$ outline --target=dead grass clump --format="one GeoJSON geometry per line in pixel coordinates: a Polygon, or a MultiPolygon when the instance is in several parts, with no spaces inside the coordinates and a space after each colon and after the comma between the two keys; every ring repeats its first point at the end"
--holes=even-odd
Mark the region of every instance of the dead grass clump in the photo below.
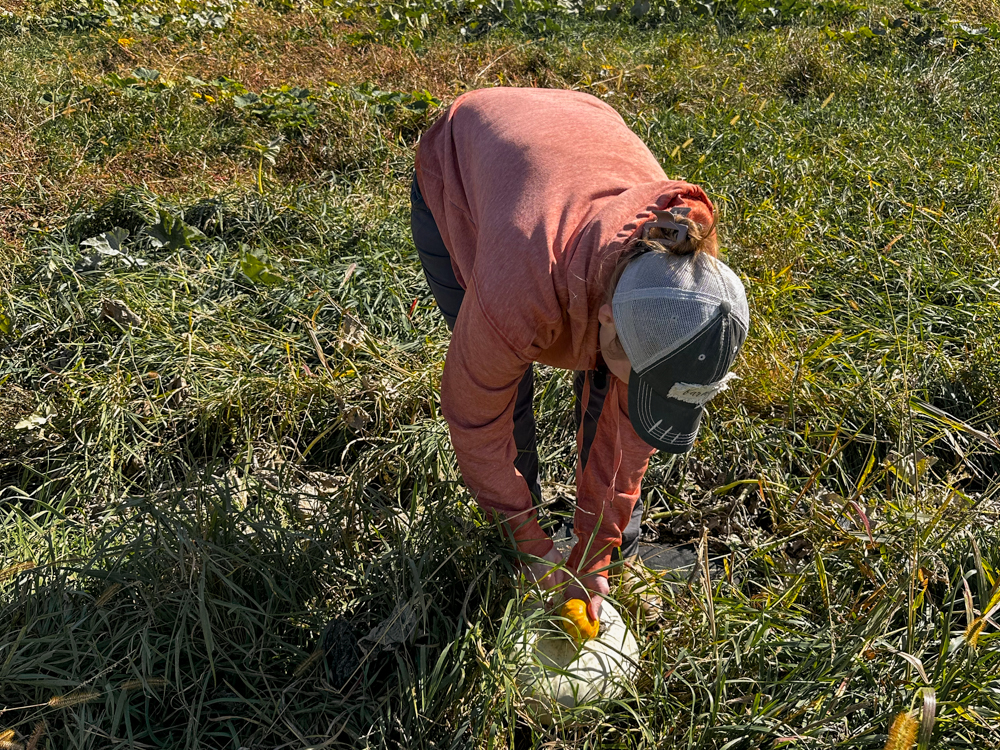
{"type": "Polygon", "coordinates": [[[261,5],[249,5],[240,9],[231,25],[233,29],[256,40],[305,38],[314,40],[329,38],[341,33],[347,33],[355,29],[352,25],[336,20],[325,14],[294,9],[277,12],[272,8],[261,5]]]}
{"type": "Polygon", "coordinates": [[[0,242],[14,243],[25,236],[27,229],[39,218],[30,209],[22,205],[24,194],[33,186],[33,177],[41,171],[45,162],[45,158],[32,137],[26,133],[23,124],[15,120],[14,124],[0,123],[0,242]]]}
{"type": "Polygon", "coordinates": [[[13,124],[9,122],[0,122],[0,191],[23,188],[30,175],[37,172],[45,160],[45,157],[32,137],[27,133],[24,122],[16,121],[13,124]]]}
{"type": "Polygon", "coordinates": [[[14,243],[21,239],[32,226],[38,224],[38,218],[28,211],[20,207],[0,207],[0,244],[7,243],[14,243]]]}
{"type": "Polygon", "coordinates": [[[369,82],[383,90],[417,91],[426,90],[446,102],[468,89],[497,84],[524,86],[566,85],[551,63],[550,54],[537,46],[485,40],[474,48],[458,48],[432,39],[419,53],[408,47],[369,41],[345,41],[339,32],[317,37],[288,38],[285,30],[269,21],[261,25],[276,35],[259,38],[250,48],[231,32],[197,43],[152,43],[143,65],[168,72],[175,79],[188,75],[207,81],[228,76],[255,92],[289,83],[321,91],[331,82],[347,85],[369,82]]]}
{"type": "Polygon", "coordinates": [[[953,5],[956,16],[963,17],[969,21],[980,23],[995,23],[1000,16],[1000,4],[995,0],[953,0],[953,5]]]}
{"type": "Polygon", "coordinates": [[[113,42],[103,47],[97,54],[95,65],[98,70],[105,74],[124,71],[129,71],[143,62],[139,56],[129,50],[128,46],[119,42],[113,42]]]}
{"type": "Polygon", "coordinates": [[[506,61],[502,61],[501,72],[505,73],[514,81],[526,81],[525,85],[547,88],[554,82],[559,79],[554,70],[554,62],[546,51],[542,48],[535,46],[520,49],[506,61]]]}
{"type": "Polygon", "coordinates": [[[360,153],[358,147],[360,140],[351,138],[351,125],[344,123],[339,135],[332,136],[326,128],[320,137],[310,137],[306,142],[292,143],[285,146],[277,159],[274,169],[275,174],[287,180],[293,179],[313,182],[331,174],[337,174],[357,168],[366,154],[360,153]]]}
{"type": "Polygon", "coordinates": [[[210,162],[197,154],[179,155],[162,145],[144,150],[136,148],[120,153],[113,163],[91,168],[82,168],[67,180],[64,196],[69,201],[102,201],[140,184],[159,195],[172,196],[188,194],[193,191],[213,194],[253,182],[252,166],[240,164],[227,155],[215,155],[210,162]]]}

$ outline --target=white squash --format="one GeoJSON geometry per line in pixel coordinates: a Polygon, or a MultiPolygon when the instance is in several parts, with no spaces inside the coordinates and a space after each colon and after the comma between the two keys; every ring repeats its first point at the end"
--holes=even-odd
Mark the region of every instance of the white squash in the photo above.
{"type": "Polygon", "coordinates": [[[579,644],[566,633],[557,614],[553,613],[545,617],[527,617],[512,654],[516,669],[515,678],[530,713],[543,724],[562,723],[574,724],[586,719],[586,711],[573,710],[586,705],[619,697],[631,681],[638,663],[639,651],[637,642],[612,604],[606,599],[602,605],[600,633],[597,637],[579,644]]]}

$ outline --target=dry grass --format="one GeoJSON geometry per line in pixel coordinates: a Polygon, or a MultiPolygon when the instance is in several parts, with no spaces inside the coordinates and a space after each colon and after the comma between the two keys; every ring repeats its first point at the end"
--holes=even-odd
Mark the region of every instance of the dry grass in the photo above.
{"type": "Polygon", "coordinates": [[[1000,17],[1000,4],[994,0],[953,0],[953,12],[958,16],[967,18],[969,21],[983,23],[996,23],[1000,17]]]}
{"type": "Polygon", "coordinates": [[[545,63],[539,64],[533,41],[488,40],[473,47],[459,47],[446,43],[432,43],[418,53],[411,48],[374,41],[344,41],[344,37],[358,30],[349,25],[321,23],[316,13],[275,14],[267,10],[250,8],[239,17],[232,36],[176,42],[137,37],[131,48],[136,58],[121,62],[119,70],[140,64],[160,70],[175,78],[190,75],[206,80],[224,76],[240,81],[253,91],[288,84],[321,89],[331,81],[345,84],[368,82],[387,90],[426,90],[446,101],[465,90],[491,84],[500,76],[511,85],[539,85],[552,75],[545,63]],[[251,35],[255,42],[251,50],[239,43],[239,34],[251,35]]]}
{"type": "MultiPolygon", "coordinates": [[[[181,84],[188,75],[205,81],[228,77],[256,92],[290,83],[322,92],[331,81],[343,86],[365,81],[387,90],[427,90],[445,103],[467,89],[501,80],[508,85],[534,85],[567,82],[553,79],[533,43],[492,41],[456,51],[450,44],[435,44],[417,54],[411,49],[389,44],[345,42],[340,39],[352,27],[320,23],[318,14],[302,12],[280,15],[252,6],[241,14],[231,33],[217,37],[169,39],[147,33],[130,32],[127,45],[119,43],[119,33],[97,32],[96,44],[83,47],[61,42],[66,67],[62,75],[43,65],[29,68],[37,88],[65,89],[68,75],[70,85],[101,87],[108,74],[128,75],[136,66],[159,70],[164,80],[181,84]],[[240,42],[247,34],[256,40],[251,49],[240,42]]],[[[0,175],[0,189],[24,195],[40,172],[64,204],[102,200],[131,185],[145,185],[161,195],[181,195],[203,185],[208,192],[253,184],[252,170],[237,149],[206,159],[203,154],[178,152],[170,144],[170,131],[153,132],[141,143],[117,150],[108,158],[95,161],[88,156],[94,138],[60,144],[58,157],[36,140],[37,131],[48,121],[87,118],[95,113],[93,101],[88,99],[70,107],[55,107],[41,112],[22,106],[7,111],[8,124],[0,125],[0,150],[9,168],[0,175]]],[[[292,146],[283,155],[278,174],[295,174],[302,170],[317,177],[341,163],[345,157],[320,153],[313,144],[292,146]]],[[[0,216],[0,236],[8,242],[23,239],[29,227],[54,213],[52,204],[19,202],[24,207],[5,209],[0,216]]],[[[351,141],[357,137],[334,127],[328,142],[351,141]]]]}

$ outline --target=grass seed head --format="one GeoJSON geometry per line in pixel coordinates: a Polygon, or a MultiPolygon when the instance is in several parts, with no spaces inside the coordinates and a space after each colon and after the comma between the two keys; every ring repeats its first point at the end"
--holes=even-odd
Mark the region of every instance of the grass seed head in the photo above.
{"type": "Polygon", "coordinates": [[[8,580],[25,571],[32,569],[36,566],[36,562],[28,560],[14,565],[0,571],[0,582],[8,580]]]}
{"type": "Polygon", "coordinates": [[[147,688],[157,688],[166,686],[169,682],[164,678],[149,678],[145,679],[130,679],[125,681],[120,684],[120,689],[126,691],[137,690],[147,688]]]}
{"type": "Polygon", "coordinates": [[[911,750],[916,742],[919,725],[918,721],[905,711],[896,715],[889,732],[889,736],[884,750],[911,750]]]}
{"type": "Polygon", "coordinates": [[[26,750],[36,750],[41,739],[44,735],[46,730],[46,725],[44,720],[36,723],[33,731],[28,743],[26,750]]]}
{"type": "Polygon", "coordinates": [[[293,677],[297,678],[300,677],[308,671],[325,653],[324,649],[320,648],[314,651],[300,664],[296,668],[293,673],[293,677]]]}
{"type": "Polygon", "coordinates": [[[54,696],[48,702],[49,706],[55,708],[66,708],[92,701],[100,697],[101,693],[95,690],[89,690],[81,689],[62,696],[54,696]]]}
{"type": "Polygon", "coordinates": [[[99,608],[105,605],[123,586],[119,583],[115,583],[106,589],[96,601],[95,603],[95,607],[99,608]]]}
{"type": "Polygon", "coordinates": [[[970,622],[965,631],[964,636],[966,643],[971,647],[976,647],[978,643],[978,639],[984,629],[986,622],[986,617],[978,617],[970,622]]]}

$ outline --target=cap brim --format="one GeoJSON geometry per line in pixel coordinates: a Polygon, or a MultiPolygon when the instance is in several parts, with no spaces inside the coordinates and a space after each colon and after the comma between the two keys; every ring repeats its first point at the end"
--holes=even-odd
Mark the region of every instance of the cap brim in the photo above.
{"type": "Polygon", "coordinates": [[[630,420],[636,432],[643,441],[661,451],[673,453],[683,453],[691,450],[696,439],[704,409],[703,406],[690,404],[670,398],[664,398],[645,382],[633,369],[629,376],[628,403],[630,420]]]}

